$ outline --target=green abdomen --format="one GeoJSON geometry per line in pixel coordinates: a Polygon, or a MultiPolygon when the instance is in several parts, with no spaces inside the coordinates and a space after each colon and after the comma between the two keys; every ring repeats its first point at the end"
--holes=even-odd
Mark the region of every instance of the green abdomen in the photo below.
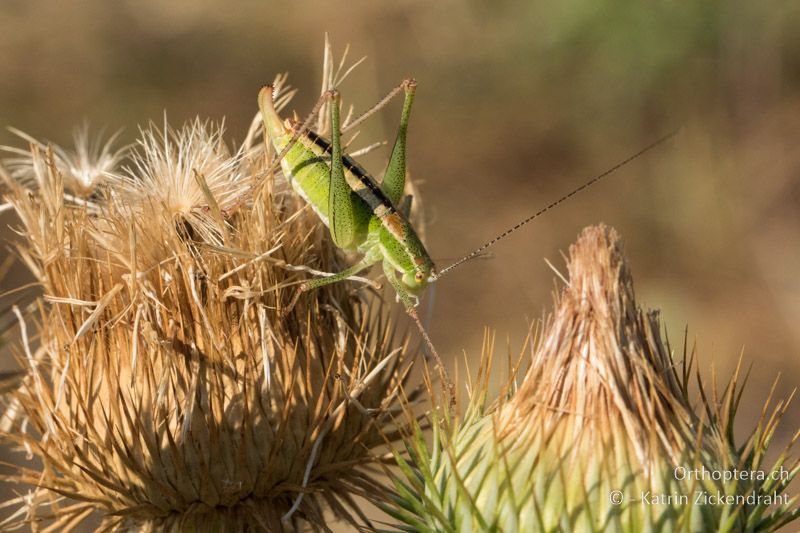
{"type": "MultiPolygon", "coordinates": [[[[303,197],[311,206],[326,226],[330,227],[329,222],[330,217],[329,208],[330,178],[330,156],[324,153],[314,144],[301,137],[294,145],[282,161],[282,166],[284,173],[295,191],[303,197]]],[[[351,199],[356,209],[355,218],[356,238],[353,244],[354,248],[365,240],[367,236],[369,221],[373,213],[368,204],[356,193],[351,191],[351,199]]],[[[346,176],[349,182],[352,176],[346,176]]]]}

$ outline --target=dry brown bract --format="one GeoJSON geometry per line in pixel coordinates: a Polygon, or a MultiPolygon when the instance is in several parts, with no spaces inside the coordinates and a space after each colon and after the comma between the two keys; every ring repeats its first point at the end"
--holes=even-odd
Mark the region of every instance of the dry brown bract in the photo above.
{"type": "Polygon", "coordinates": [[[112,176],[90,194],[91,206],[65,201],[71,192],[56,156],[42,145],[32,145],[31,159],[37,186],[32,188],[6,175],[7,198],[21,220],[19,254],[44,289],[34,316],[17,313],[22,331],[17,353],[28,374],[13,400],[20,409],[12,428],[2,435],[37,459],[4,480],[17,483],[19,498],[4,505],[12,510],[2,527],[47,527],[55,531],[68,530],[93,515],[100,518],[100,529],[125,528],[160,530],[191,528],[227,530],[298,528],[325,529],[325,509],[354,524],[365,522],[353,497],[381,498],[385,491],[375,479],[374,448],[395,433],[389,416],[410,362],[404,342],[397,342],[385,315],[370,310],[364,290],[352,292],[353,284],[335,284],[310,293],[286,319],[279,318],[281,302],[286,302],[299,278],[340,269],[318,218],[267,173],[265,151],[249,147],[231,154],[223,145],[219,128],[195,122],[176,132],[149,130],[123,184],[112,176]]]}

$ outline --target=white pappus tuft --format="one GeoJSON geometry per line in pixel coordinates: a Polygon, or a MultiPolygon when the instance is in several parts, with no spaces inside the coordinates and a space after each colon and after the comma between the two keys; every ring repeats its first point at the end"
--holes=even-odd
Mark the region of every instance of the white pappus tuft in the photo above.
{"type": "Polygon", "coordinates": [[[73,149],[66,149],[53,143],[40,141],[25,132],[12,128],[9,130],[30,144],[29,150],[8,146],[0,147],[4,151],[13,155],[3,160],[11,178],[27,187],[42,187],[47,175],[45,165],[49,162],[41,155],[51,152],[53,164],[63,177],[65,190],[72,194],[78,203],[91,197],[102,186],[107,183],[109,175],[117,171],[120,164],[128,154],[128,146],[117,146],[120,130],[104,140],[102,131],[91,137],[88,122],[76,128],[73,134],[73,149]]]}
{"type": "Polygon", "coordinates": [[[224,124],[217,124],[197,118],[176,130],[165,124],[160,130],[155,124],[144,130],[132,151],[131,164],[115,175],[114,199],[135,212],[151,212],[153,207],[174,221],[187,224],[187,229],[206,242],[219,243],[229,214],[239,206],[250,190],[252,181],[243,166],[243,149],[232,153],[223,140],[224,124]]]}

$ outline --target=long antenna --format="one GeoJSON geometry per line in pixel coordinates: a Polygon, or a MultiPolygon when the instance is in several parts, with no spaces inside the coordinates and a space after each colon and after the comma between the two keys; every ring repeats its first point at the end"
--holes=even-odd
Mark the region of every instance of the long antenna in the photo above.
{"type": "Polygon", "coordinates": [[[528,217],[489,241],[431,277],[429,281],[434,281],[440,278],[446,273],[467,262],[478,256],[487,249],[535,219],[582,191],[593,185],[605,177],[609,175],[666,141],[675,136],[679,130],[675,130],[653,142],[634,154],[586,182],[582,185],[528,217]]]}

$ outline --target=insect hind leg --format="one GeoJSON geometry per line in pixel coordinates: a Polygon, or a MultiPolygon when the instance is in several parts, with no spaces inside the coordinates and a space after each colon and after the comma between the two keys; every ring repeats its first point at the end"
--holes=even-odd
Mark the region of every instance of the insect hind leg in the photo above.
{"type": "Polygon", "coordinates": [[[413,79],[407,79],[391,89],[385,96],[370,108],[354,119],[345,121],[342,127],[342,133],[345,133],[353,129],[366,120],[375,113],[385,107],[396,96],[407,87],[408,84],[415,83],[413,79]]]}
{"type": "Polygon", "coordinates": [[[416,88],[416,81],[412,79],[404,81],[401,85],[405,94],[403,108],[392,152],[385,171],[381,187],[394,205],[398,204],[401,200],[405,186],[406,160],[406,141],[408,125],[416,88]]]}

